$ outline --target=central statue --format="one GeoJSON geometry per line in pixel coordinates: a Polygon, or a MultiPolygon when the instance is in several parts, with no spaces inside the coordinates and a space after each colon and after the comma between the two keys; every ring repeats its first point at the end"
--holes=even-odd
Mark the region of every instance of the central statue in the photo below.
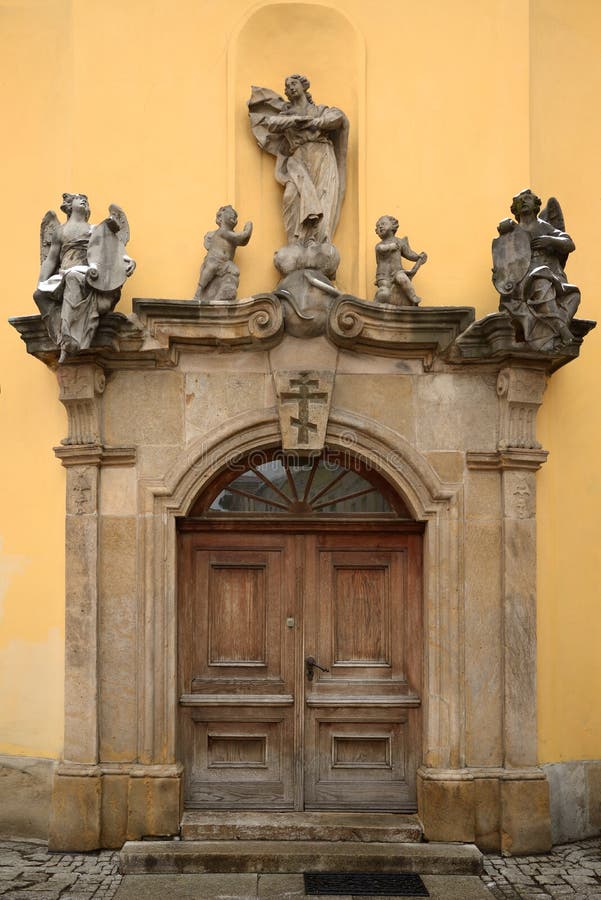
{"type": "Polygon", "coordinates": [[[309,91],[310,83],[305,75],[293,74],[285,79],[286,100],[268,88],[254,87],[248,104],[252,131],[260,147],[276,157],[275,178],[284,187],[283,202],[283,219],[289,244],[331,243],[339,219],[346,183],[346,159],[348,139],[348,119],[339,108],[315,104],[309,91]]]}
{"type": "Polygon", "coordinates": [[[260,148],[276,157],[275,178],[284,188],[282,209],[288,244],[275,251],[273,264],[282,277],[275,291],[284,303],[284,317],[287,331],[295,336],[306,337],[323,333],[332,297],[341,294],[333,285],[340,257],[332,241],[339,220],[346,184],[346,163],[349,124],[346,115],[338,108],[315,104],[309,91],[310,83],[306,75],[294,74],[287,77],[285,83],[286,100],[269,88],[253,87],[248,103],[251,128],[260,148]]]}

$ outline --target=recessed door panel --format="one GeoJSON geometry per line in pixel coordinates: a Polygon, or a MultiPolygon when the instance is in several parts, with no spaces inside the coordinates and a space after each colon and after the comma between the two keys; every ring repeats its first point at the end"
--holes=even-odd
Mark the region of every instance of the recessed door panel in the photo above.
{"type": "Polygon", "coordinates": [[[179,623],[180,661],[181,750],[185,768],[185,795],[187,806],[203,808],[291,808],[294,803],[294,750],[295,730],[294,663],[295,635],[285,624],[287,618],[295,615],[296,585],[294,570],[294,541],[288,536],[191,534],[181,535],[180,619],[179,623]]]}

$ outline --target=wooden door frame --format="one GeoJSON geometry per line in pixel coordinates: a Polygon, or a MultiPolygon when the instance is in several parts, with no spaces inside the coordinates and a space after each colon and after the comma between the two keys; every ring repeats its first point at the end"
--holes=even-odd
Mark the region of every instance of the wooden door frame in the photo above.
{"type": "MultiPolygon", "coordinates": [[[[296,536],[350,534],[375,536],[379,534],[388,536],[401,535],[423,535],[425,524],[421,522],[384,518],[379,519],[342,516],[321,519],[317,518],[286,518],[276,520],[266,514],[264,518],[259,515],[243,517],[225,517],[182,518],[177,521],[178,541],[178,556],[181,545],[180,535],[195,533],[234,535],[239,534],[284,534],[292,538],[296,536]]],[[[294,806],[296,811],[305,809],[305,794],[304,749],[300,753],[297,742],[304,748],[305,710],[304,694],[305,688],[302,666],[293,675],[295,703],[294,719],[295,723],[294,806]]],[[[420,656],[418,684],[412,685],[421,699],[424,690],[423,667],[424,646],[423,641],[423,544],[421,540],[417,553],[417,568],[414,574],[417,586],[415,593],[417,609],[412,611],[419,621],[419,633],[420,656]]],[[[422,751],[421,709],[411,711],[415,731],[410,737],[417,749],[415,754],[417,771],[422,751]]],[[[294,600],[299,607],[297,614],[302,616],[302,628],[296,640],[303,648],[306,629],[304,604],[298,595],[294,600]]],[[[185,755],[182,751],[182,723],[181,715],[178,719],[177,737],[178,757],[182,760],[185,755]]],[[[180,682],[180,645],[178,636],[178,685],[180,682]]],[[[178,589],[178,619],[181,593],[178,589]]]]}

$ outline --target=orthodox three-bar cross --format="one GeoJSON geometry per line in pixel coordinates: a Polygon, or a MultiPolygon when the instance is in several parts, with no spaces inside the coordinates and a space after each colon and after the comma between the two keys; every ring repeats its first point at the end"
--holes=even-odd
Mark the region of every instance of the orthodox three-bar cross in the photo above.
{"type": "Polygon", "coordinates": [[[290,417],[290,424],[298,429],[298,444],[309,444],[309,432],[317,432],[317,425],[310,421],[309,403],[326,403],[328,399],[328,392],[314,390],[319,387],[319,380],[311,378],[310,374],[300,372],[298,378],[291,378],[289,384],[291,390],[280,394],[282,402],[299,401],[298,417],[290,417]],[[293,392],[292,388],[298,388],[298,392],[293,392]]]}

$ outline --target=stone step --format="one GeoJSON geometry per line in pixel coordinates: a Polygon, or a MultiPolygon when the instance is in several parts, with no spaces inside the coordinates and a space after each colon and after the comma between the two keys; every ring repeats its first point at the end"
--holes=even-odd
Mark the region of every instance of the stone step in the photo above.
{"type": "Polygon", "coordinates": [[[120,865],[122,873],[128,875],[167,874],[240,873],[363,872],[413,872],[421,874],[479,875],[482,868],[482,854],[474,845],[443,843],[418,843],[307,841],[222,841],[128,841],[121,850],[120,865]]]}
{"type": "Polygon", "coordinates": [[[205,841],[209,840],[328,841],[385,842],[403,843],[418,842],[422,840],[422,825],[417,815],[325,812],[223,812],[219,813],[189,810],[184,813],[181,825],[181,836],[184,841],[205,841]]]}

